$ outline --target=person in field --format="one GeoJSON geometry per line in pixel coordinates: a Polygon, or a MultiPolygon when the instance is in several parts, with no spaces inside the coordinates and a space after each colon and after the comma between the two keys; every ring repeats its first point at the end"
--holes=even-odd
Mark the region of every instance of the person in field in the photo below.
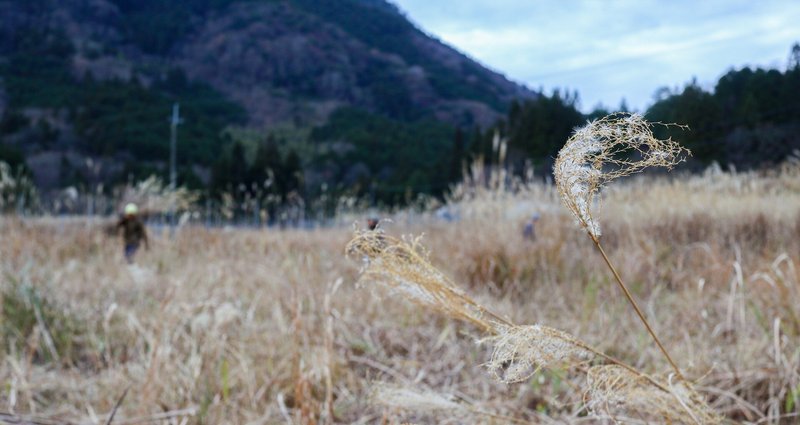
{"type": "Polygon", "coordinates": [[[143,223],[139,219],[137,206],[131,202],[124,207],[124,214],[117,224],[116,228],[118,232],[121,230],[124,244],[124,256],[128,263],[132,264],[135,255],[143,242],[146,249],[149,249],[149,242],[146,230],[143,223]]]}
{"type": "Polygon", "coordinates": [[[536,241],[536,224],[540,217],[539,213],[534,213],[531,217],[525,224],[523,228],[523,239],[530,241],[536,241]]]}
{"type": "Polygon", "coordinates": [[[367,227],[370,231],[374,231],[378,229],[379,221],[377,218],[368,218],[367,221],[367,227]]]}

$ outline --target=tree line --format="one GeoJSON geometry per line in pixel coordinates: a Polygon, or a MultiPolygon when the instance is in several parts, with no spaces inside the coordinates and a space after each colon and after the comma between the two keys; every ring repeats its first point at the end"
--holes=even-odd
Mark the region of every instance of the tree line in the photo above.
{"type": "MultiPolygon", "coordinates": [[[[716,81],[713,87],[704,88],[694,79],[680,89],[661,88],[655,93],[653,105],[642,112],[650,121],[679,124],[687,127],[669,126],[654,128],[660,137],[672,137],[694,153],[686,167],[700,169],[715,161],[723,166],[732,165],[740,169],[748,169],[773,166],[800,151],[800,43],[792,46],[789,63],[785,70],[754,68],[731,69],[716,81]]],[[[489,129],[473,132],[464,151],[459,145],[458,134],[454,136],[453,156],[490,158],[494,134],[498,133],[507,139],[510,165],[518,166],[526,160],[544,172],[548,172],[557,153],[574,129],[587,121],[613,112],[599,107],[587,115],[578,111],[578,93],[556,91],[533,100],[512,103],[506,116],[489,129]]]]}

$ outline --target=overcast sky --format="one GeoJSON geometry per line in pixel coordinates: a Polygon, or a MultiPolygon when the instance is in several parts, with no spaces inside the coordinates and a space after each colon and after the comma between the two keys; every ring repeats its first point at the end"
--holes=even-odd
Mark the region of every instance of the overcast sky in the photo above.
{"type": "Polygon", "coordinates": [[[800,0],[726,0],[704,1],[697,0],[647,1],[621,0],[392,0],[414,22],[424,30],[497,71],[534,89],[542,88],[549,94],[554,87],[579,91],[582,110],[587,111],[600,102],[615,109],[624,97],[630,107],[641,111],[652,103],[653,93],[661,87],[681,88],[694,77],[705,87],[710,88],[722,74],[733,67],[753,66],[785,68],[792,44],[800,39],[800,0]]]}

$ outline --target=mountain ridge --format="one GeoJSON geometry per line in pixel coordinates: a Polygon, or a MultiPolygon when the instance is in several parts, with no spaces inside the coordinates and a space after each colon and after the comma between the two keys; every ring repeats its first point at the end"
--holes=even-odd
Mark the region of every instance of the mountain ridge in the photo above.
{"type": "Polygon", "coordinates": [[[406,118],[415,114],[427,114],[455,125],[489,125],[504,112],[504,107],[514,98],[535,96],[534,92],[481,65],[438,40],[431,38],[407,19],[395,6],[382,0],[347,0],[314,2],[307,0],[190,0],[182,8],[151,0],[66,0],[56,3],[46,0],[34,0],[29,3],[0,2],[0,14],[6,32],[25,25],[62,29],[75,48],[71,66],[74,77],[89,75],[98,80],[139,78],[146,84],[175,67],[183,69],[190,79],[206,83],[247,109],[249,125],[260,126],[301,118],[319,124],[338,106],[356,106],[394,117],[406,118]]]}

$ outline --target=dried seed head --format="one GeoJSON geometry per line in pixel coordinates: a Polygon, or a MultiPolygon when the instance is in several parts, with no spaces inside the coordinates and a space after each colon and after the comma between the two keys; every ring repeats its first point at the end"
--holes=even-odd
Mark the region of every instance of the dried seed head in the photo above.
{"type": "Polygon", "coordinates": [[[346,251],[348,256],[360,258],[363,263],[359,283],[382,286],[388,289],[391,295],[399,295],[414,303],[437,311],[449,317],[470,322],[486,331],[492,331],[495,322],[499,319],[473,300],[429,262],[427,250],[420,244],[421,237],[408,237],[397,239],[387,235],[370,231],[357,231],[353,239],[347,244],[346,251]]]}
{"type": "Polygon", "coordinates": [[[603,365],[590,368],[587,374],[588,378],[587,407],[595,414],[624,414],[637,416],[660,422],[695,424],[718,424],[722,419],[708,406],[700,395],[692,388],[690,383],[684,380],[662,383],[660,388],[644,377],[617,365],[603,365]]]}
{"type": "Polygon", "coordinates": [[[612,114],[576,130],[560,151],[554,166],[554,172],[557,189],[565,205],[575,216],[582,227],[595,239],[601,235],[600,227],[591,211],[594,197],[602,186],[613,179],[638,172],[647,167],[654,166],[670,167],[684,160],[689,152],[670,139],[662,140],[655,137],[652,132],[652,125],[639,114],[612,114]]]}
{"type": "Polygon", "coordinates": [[[508,383],[523,381],[529,378],[541,368],[553,368],[573,365],[584,362],[593,356],[587,345],[576,338],[559,330],[540,325],[530,326],[512,326],[499,328],[497,335],[480,341],[494,343],[494,349],[487,367],[499,380],[508,383]]]}
{"type": "Polygon", "coordinates": [[[398,386],[384,383],[378,383],[373,386],[370,398],[371,404],[417,412],[435,412],[468,413],[466,407],[459,403],[453,400],[452,396],[444,395],[429,391],[412,388],[398,386]]]}

